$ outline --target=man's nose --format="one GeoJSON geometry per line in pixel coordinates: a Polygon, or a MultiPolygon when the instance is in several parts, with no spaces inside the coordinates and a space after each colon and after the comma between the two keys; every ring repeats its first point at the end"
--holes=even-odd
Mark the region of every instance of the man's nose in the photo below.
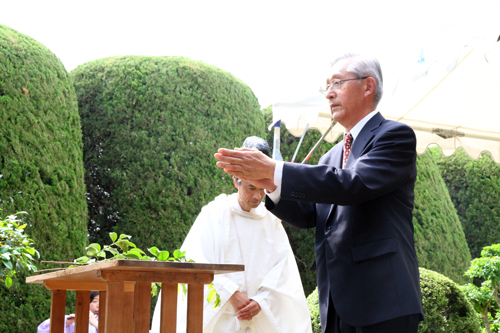
{"type": "Polygon", "coordinates": [[[325,95],[327,99],[335,98],[336,96],[336,91],[331,88],[330,88],[326,91],[326,95],[325,95]]]}

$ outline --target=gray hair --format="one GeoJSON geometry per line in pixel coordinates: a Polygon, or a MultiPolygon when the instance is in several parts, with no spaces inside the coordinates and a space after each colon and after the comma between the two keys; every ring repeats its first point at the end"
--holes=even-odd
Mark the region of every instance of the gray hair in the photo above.
{"type": "MultiPolygon", "coordinates": [[[[247,137],[243,143],[242,148],[248,148],[250,149],[255,148],[264,154],[269,157],[271,157],[271,152],[270,147],[267,141],[262,138],[255,136],[249,136],[251,137],[247,137]]],[[[241,180],[234,176],[232,177],[237,181],[238,185],[241,183],[241,180]]]]}
{"type": "Polygon", "coordinates": [[[356,53],[346,53],[334,59],[334,61],[331,64],[332,66],[339,61],[345,59],[349,59],[351,60],[347,67],[346,66],[346,71],[354,74],[360,78],[366,76],[372,77],[376,83],[376,87],[374,95],[374,103],[375,109],[382,98],[383,90],[383,80],[381,68],[379,61],[375,58],[371,57],[366,57],[356,53]]]}

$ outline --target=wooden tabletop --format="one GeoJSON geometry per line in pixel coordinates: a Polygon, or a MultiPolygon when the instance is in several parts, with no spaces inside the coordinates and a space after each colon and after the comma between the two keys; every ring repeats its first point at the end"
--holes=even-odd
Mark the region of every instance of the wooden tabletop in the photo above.
{"type": "Polygon", "coordinates": [[[160,282],[164,279],[164,275],[169,273],[174,274],[184,273],[197,274],[204,273],[223,274],[244,271],[244,265],[234,264],[189,263],[189,262],[131,260],[130,260],[119,259],[71,268],[64,269],[64,270],[26,277],[26,283],[43,283],[48,280],[55,281],[59,280],[70,281],[100,282],[109,281],[109,278],[103,277],[102,272],[105,271],[108,276],[113,274],[113,271],[127,272],[132,275],[135,272],[141,272],[141,274],[148,273],[153,282],[160,282]],[[160,280],[154,281],[160,274],[163,276],[160,280]]]}

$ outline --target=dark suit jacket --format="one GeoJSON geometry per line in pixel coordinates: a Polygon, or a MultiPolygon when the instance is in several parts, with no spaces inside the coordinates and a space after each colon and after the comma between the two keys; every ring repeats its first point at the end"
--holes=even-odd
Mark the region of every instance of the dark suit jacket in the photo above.
{"type": "Polygon", "coordinates": [[[266,197],[266,206],[277,217],[299,228],[316,228],[316,263],[320,310],[322,326],[326,328],[330,293],[337,312],[341,319],[351,326],[364,326],[406,315],[419,313],[423,316],[417,259],[414,244],[414,231],[412,221],[412,213],[414,202],[414,185],[416,178],[416,139],[413,130],[404,124],[387,120],[378,113],[367,123],[354,141],[345,169],[341,169],[343,142],[337,145],[321,158],[317,166],[284,163],[280,202],[276,206],[266,197]]]}

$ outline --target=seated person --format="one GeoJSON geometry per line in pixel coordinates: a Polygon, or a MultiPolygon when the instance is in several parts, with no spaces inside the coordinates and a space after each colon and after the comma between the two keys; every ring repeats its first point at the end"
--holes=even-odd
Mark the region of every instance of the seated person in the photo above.
{"type": "MultiPolygon", "coordinates": [[[[297,265],[285,231],[280,220],[267,211],[262,200],[265,196],[264,190],[233,177],[234,186],[239,191],[231,195],[221,194],[203,208],[189,232],[181,248],[182,251],[186,251],[186,256],[198,263],[245,264],[245,271],[219,275],[215,275],[214,286],[221,298],[221,305],[213,310],[213,303],[206,302],[207,288],[205,286],[205,299],[203,319],[203,333],[229,333],[234,332],[273,333],[277,332],[296,333],[307,333],[312,331],[309,313],[297,265]]],[[[186,301],[182,295],[178,295],[177,332],[186,332],[186,301]]],[[[266,141],[257,137],[248,137],[242,145],[246,148],[256,148],[269,156],[269,147],[266,141]]],[[[158,333],[160,326],[160,295],[154,314],[151,332],[158,333]]]]}
{"type": "MultiPolygon", "coordinates": [[[[89,328],[88,333],[98,333],[98,325],[99,303],[99,291],[92,291],[90,295],[89,328]]],[[[74,333],[75,329],[75,314],[71,314],[65,317],[65,328],[64,333],[74,333]]],[[[40,324],[38,327],[37,333],[49,333],[50,329],[50,318],[40,324]]]]}

